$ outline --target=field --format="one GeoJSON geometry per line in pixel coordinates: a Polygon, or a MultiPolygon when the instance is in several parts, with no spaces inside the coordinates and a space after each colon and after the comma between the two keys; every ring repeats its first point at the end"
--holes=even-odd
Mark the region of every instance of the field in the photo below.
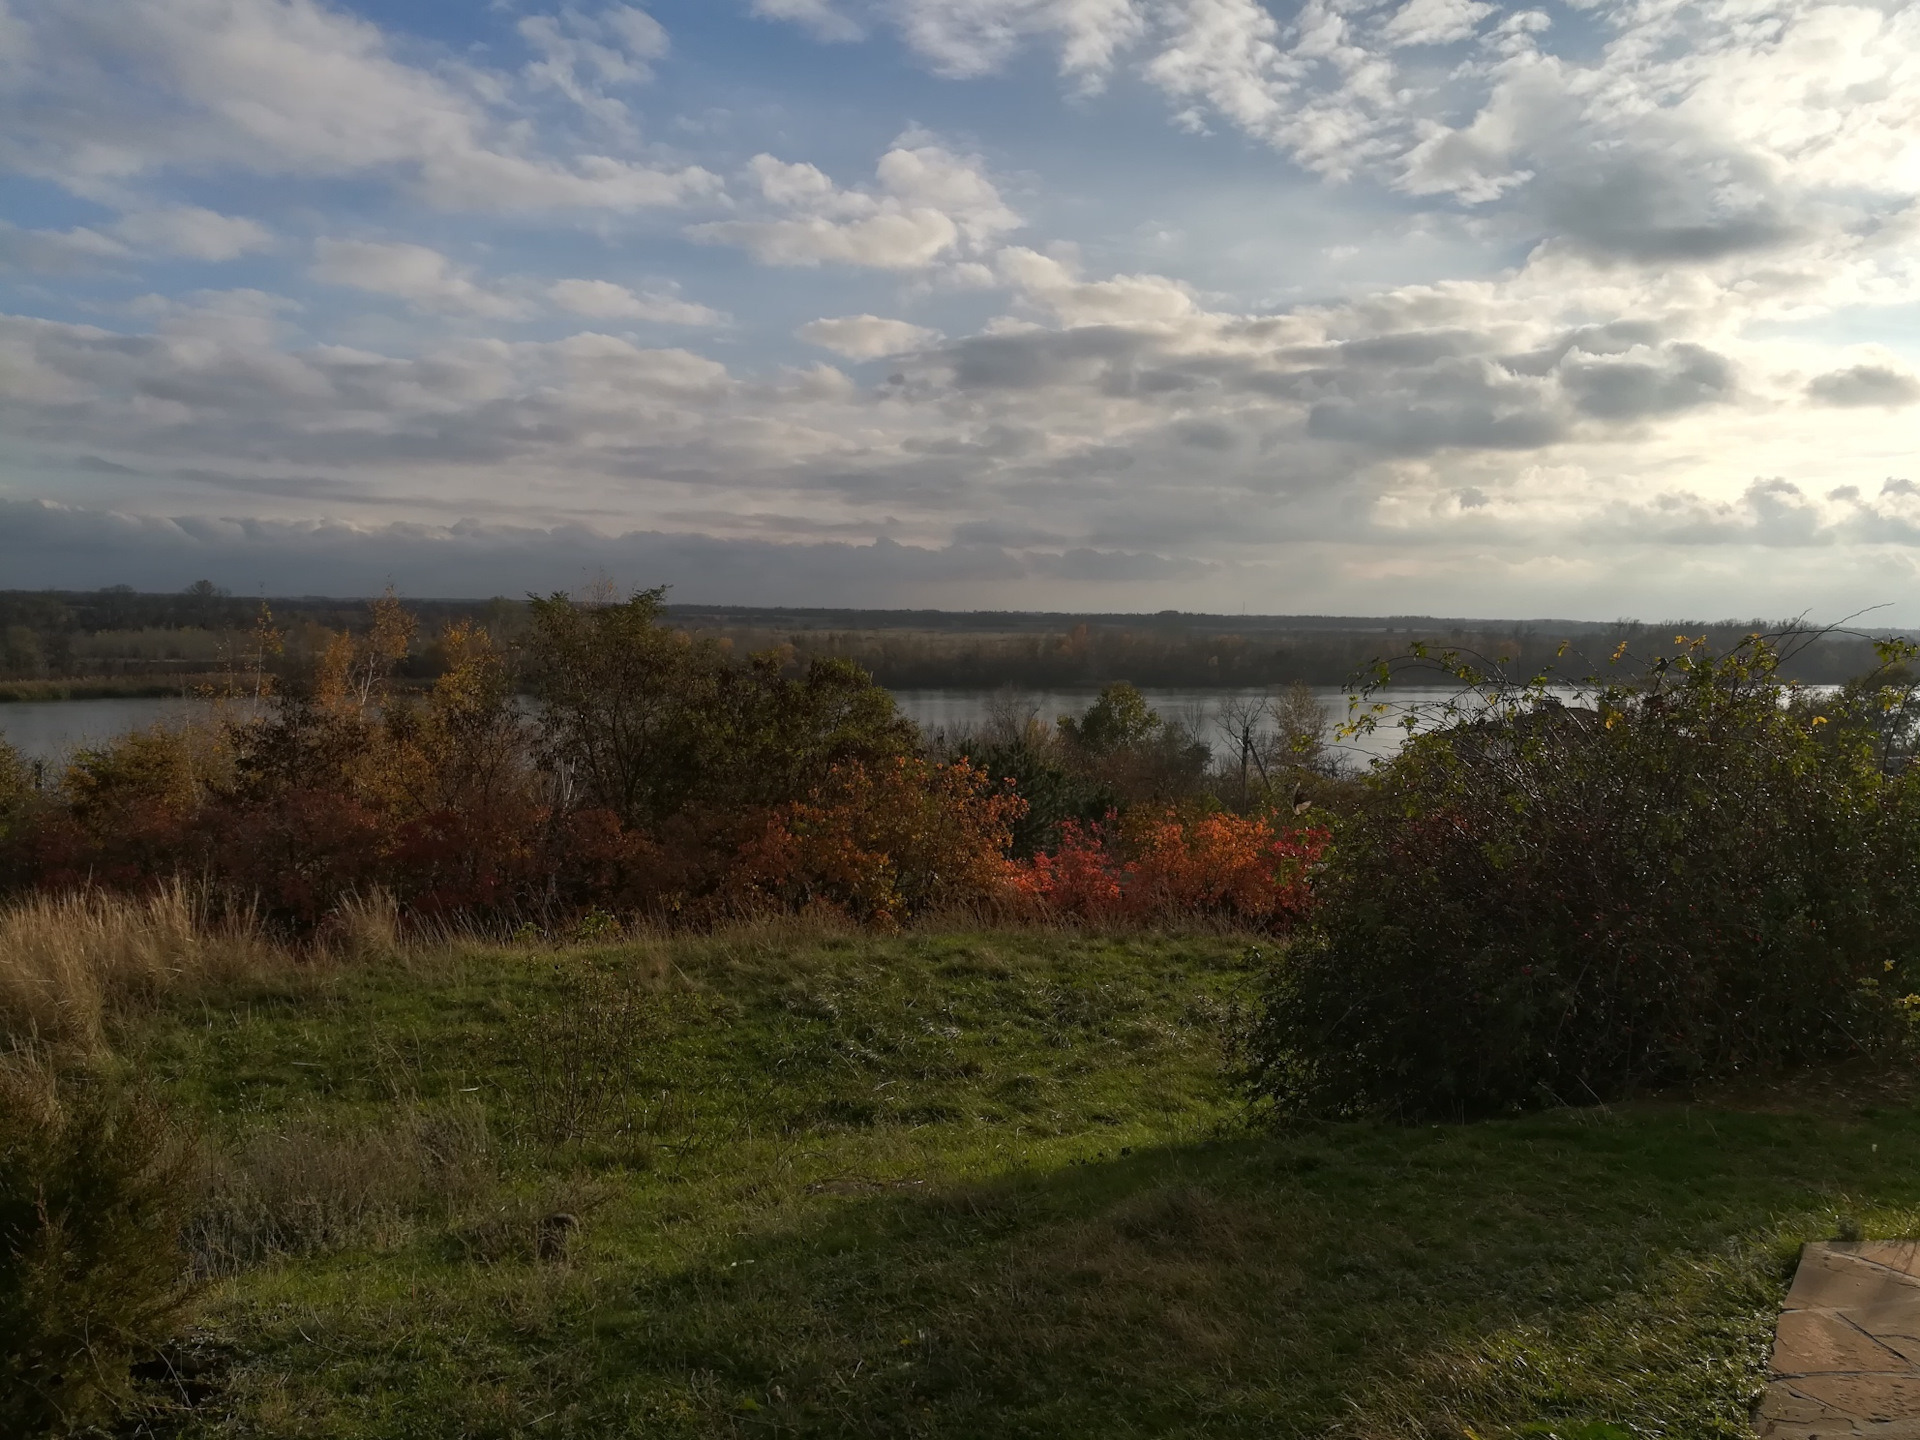
{"type": "Polygon", "coordinates": [[[192,1239],[207,1280],[191,1337],[174,1357],[193,1403],[157,1409],[141,1434],[321,1437],[646,1436],[1740,1436],[1798,1243],[1854,1221],[1873,1234],[1909,1233],[1920,1218],[1920,1120],[1900,1076],[1830,1075],[1789,1088],[1543,1113],[1460,1126],[1325,1125],[1281,1133],[1253,1124],[1229,1081],[1230,1037],[1261,960],[1232,937],[1125,938],[1043,931],[855,938],[790,929],[553,948],[440,947],[182,991],[114,1024],[114,1063],[155,1086],[202,1137],[205,1193],[192,1239]]]}

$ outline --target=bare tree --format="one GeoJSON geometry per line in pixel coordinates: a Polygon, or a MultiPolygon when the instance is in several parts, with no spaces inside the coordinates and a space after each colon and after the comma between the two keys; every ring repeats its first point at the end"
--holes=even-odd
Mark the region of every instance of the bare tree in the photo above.
{"type": "Polygon", "coordinates": [[[982,738],[988,745],[1009,746],[1035,742],[1042,727],[1038,706],[1031,697],[1008,685],[996,691],[986,702],[982,738]]]}
{"type": "Polygon", "coordinates": [[[1269,784],[1269,752],[1274,722],[1268,695],[1230,696],[1221,702],[1214,723],[1224,738],[1231,758],[1228,763],[1236,769],[1239,802],[1243,807],[1249,802],[1256,783],[1263,792],[1269,784]]]}

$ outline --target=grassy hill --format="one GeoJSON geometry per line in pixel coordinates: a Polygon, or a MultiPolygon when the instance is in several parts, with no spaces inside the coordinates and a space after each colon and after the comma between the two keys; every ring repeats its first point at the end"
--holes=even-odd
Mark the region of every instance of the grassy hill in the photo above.
{"type": "Polygon", "coordinates": [[[1920,1117],[1897,1081],[1832,1079],[1743,1096],[1555,1112],[1457,1127],[1324,1126],[1282,1134],[1251,1126],[1226,1077],[1225,1038],[1251,980],[1246,946],[1229,938],[1098,938],[1036,932],[858,938],[766,931],[713,939],[516,949],[464,947],[274,973],[176,996],[116,1025],[115,1059],[200,1130],[206,1158],[193,1244],[208,1279],[171,1393],[141,1433],[324,1437],[641,1436],[1741,1436],[1797,1244],[1856,1216],[1870,1234],[1909,1233],[1920,1218],[1920,1117]]]}

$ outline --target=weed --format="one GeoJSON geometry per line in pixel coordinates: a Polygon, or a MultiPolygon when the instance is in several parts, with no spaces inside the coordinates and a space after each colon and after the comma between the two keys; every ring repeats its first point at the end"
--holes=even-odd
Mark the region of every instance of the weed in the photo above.
{"type": "Polygon", "coordinates": [[[520,1013],[508,1036],[517,1083],[525,1099],[523,1137],[537,1145],[564,1144],[627,1125],[627,1102],[636,1090],[654,1020],[651,997],[634,978],[589,965],[554,964],[554,987],[538,1006],[520,1013]]]}
{"type": "Polygon", "coordinates": [[[207,1275],[232,1275],[275,1258],[324,1255],[353,1247],[392,1251],[411,1240],[421,1219],[446,1220],[487,1204],[494,1189],[495,1170],[485,1111],[472,1103],[417,1109],[377,1128],[352,1129],[313,1122],[287,1124],[238,1137],[206,1161],[198,1204],[187,1233],[196,1269],[207,1275]]]}

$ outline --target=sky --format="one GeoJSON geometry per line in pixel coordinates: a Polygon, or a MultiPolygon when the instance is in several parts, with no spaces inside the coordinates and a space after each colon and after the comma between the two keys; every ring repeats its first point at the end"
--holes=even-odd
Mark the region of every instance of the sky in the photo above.
{"type": "Polygon", "coordinates": [[[581,0],[0,0],[0,588],[219,583],[240,593],[478,595],[665,583],[684,602],[993,609],[1611,617],[1920,616],[1920,3],[1408,0],[581,0]]]}

